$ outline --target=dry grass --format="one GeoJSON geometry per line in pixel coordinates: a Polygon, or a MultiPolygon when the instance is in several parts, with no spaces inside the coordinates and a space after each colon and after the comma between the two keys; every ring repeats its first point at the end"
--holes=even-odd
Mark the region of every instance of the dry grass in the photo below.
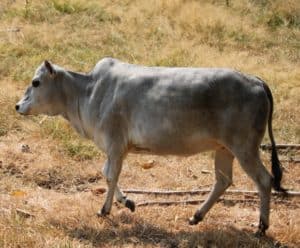
{"type": "MultiPolygon", "coordinates": [[[[14,113],[14,105],[28,83],[36,67],[42,60],[47,59],[76,71],[89,71],[99,59],[105,56],[116,57],[129,62],[150,65],[181,66],[220,66],[231,67],[260,76],[270,85],[275,99],[274,132],[278,143],[300,143],[300,66],[300,3],[296,0],[281,1],[229,0],[229,7],[224,0],[205,1],[163,0],[112,1],[54,0],[38,1],[5,0],[0,2],[0,247],[208,247],[299,247],[300,227],[299,202],[292,200],[290,205],[272,203],[271,224],[268,234],[269,238],[256,239],[253,234],[258,218],[258,205],[242,203],[230,205],[219,203],[211,210],[204,221],[196,227],[187,226],[186,220],[194,213],[195,206],[141,207],[133,214],[116,204],[109,219],[99,219],[94,216],[104,200],[104,194],[96,195],[94,189],[107,187],[99,169],[105,158],[91,143],[78,138],[65,121],[59,118],[49,118],[39,125],[41,117],[24,118],[14,113]],[[18,213],[17,208],[29,211],[33,216],[26,218],[18,213]]],[[[213,154],[208,153],[187,158],[129,155],[124,164],[120,183],[123,188],[195,189],[201,186],[211,185],[214,179],[213,173],[203,174],[202,170],[213,171],[213,154]],[[150,160],[155,160],[155,166],[148,170],[143,169],[143,164],[150,160]]],[[[299,190],[300,171],[297,165],[285,163],[284,185],[290,189],[299,190]]],[[[233,188],[254,189],[254,185],[235,162],[233,188]]],[[[137,202],[156,198],[151,196],[130,195],[137,202]]],[[[268,154],[262,154],[265,164],[269,167],[268,154]]],[[[286,155],[299,157],[299,153],[288,151],[286,155]]],[[[184,196],[179,199],[194,199],[194,196],[184,196]]]]}

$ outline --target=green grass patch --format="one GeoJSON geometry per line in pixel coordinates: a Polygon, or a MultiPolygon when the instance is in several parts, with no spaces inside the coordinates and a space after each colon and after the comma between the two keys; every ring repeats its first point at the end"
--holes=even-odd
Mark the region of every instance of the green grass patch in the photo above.
{"type": "Polygon", "coordinates": [[[14,97],[7,96],[7,92],[0,90],[0,137],[8,134],[9,132],[14,131],[20,131],[21,129],[20,123],[21,117],[17,115],[16,111],[14,106],[17,101],[14,97]]]}
{"type": "Polygon", "coordinates": [[[59,143],[62,152],[68,156],[76,160],[81,161],[86,160],[90,160],[94,158],[99,157],[101,153],[95,145],[90,141],[84,140],[71,128],[67,122],[61,119],[55,118],[48,118],[42,125],[42,135],[46,137],[51,137],[59,143]]]}
{"type": "Polygon", "coordinates": [[[169,67],[176,66],[178,67],[183,66],[187,66],[188,64],[188,63],[187,59],[189,58],[188,53],[189,52],[183,49],[178,49],[173,52],[161,58],[154,62],[154,66],[164,66],[169,67]]]}
{"type": "Polygon", "coordinates": [[[63,14],[68,14],[79,13],[85,11],[86,11],[87,7],[81,2],[71,1],[66,1],[52,0],[51,2],[53,6],[54,9],[63,14]]]}

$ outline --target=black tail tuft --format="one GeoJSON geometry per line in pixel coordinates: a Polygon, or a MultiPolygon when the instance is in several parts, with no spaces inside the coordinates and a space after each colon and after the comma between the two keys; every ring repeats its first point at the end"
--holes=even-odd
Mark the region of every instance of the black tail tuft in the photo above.
{"type": "Polygon", "coordinates": [[[272,162],[272,173],[274,177],[273,180],[273,187],[275,191],[286,193],[287,190],[281,187],[282,171],[281,165],[279,160],[278,157],[277,152],[275,147],[273,145],[272,150],[272,154],[271,158],[272,162]]]}

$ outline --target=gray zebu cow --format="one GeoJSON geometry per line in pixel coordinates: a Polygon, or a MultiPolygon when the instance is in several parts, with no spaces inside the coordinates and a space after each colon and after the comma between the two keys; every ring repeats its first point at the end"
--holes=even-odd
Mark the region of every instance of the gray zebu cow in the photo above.
{"type": "Polygon", "coordinates": [[[27,115],[32,114],[63,115],[81,135],[94,141],[99,148],[107,154],[107,160],[102,171],[107,180],[108,190],[104,205],[98,215],[108,215],[112,206],[113,196],[133,212],[136,205],[122,193],[117,184],[123,160],[128,152],[157,154],[190,155],[207,150],[216,150],[215,161],[215,172],[216,182],[208,198],[188,222],[193,225],[199,222],[232,182],[232,164],[235,156],[243,168],[256,184],[261,195],[259,233],[264,234],[269,224],[269,210],[271,185],[278,191],[284,191],[280,185],[282,173],[278,159],[272,132],[272,121],[273,103],[271,91],[261,79],[228,69],[146,67],[129,64],[110,58],[103,58],[89,74],[81,74],[65,70],[46,61],[38,67],[32,81],[23,98],[16,104],[16,109],[20,114],[27,115]],[[267,123],[272,146],[272,177],[262,164],[259,154],[259,146],[262,140],[267,123]]]}

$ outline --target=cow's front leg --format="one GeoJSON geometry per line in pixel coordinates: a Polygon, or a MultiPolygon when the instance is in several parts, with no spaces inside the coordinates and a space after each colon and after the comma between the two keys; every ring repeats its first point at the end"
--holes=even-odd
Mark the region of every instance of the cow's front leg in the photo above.
{"type": "Polygon", "coordinates": [[[131,200],[126,197],[128,196],[124,195],[124,194],[117,185],[116,188],[115,192],[115,196],[118,202],[122,204],[133,212],[135,211],[135,205],[134,201],[131,200]]]}
{"type": "Polygon", "coordinates": [[[122,165],[123,156],[119,156],[121,155],[114,153],[110,155],[108,155],[108,159],[105,164],[103,169],[103,173],[106,178],[108,189],[108,190],[104,204],[101,210],[98,211],[97,215],[100,216],[104,216],[109,214],[112,206],[113,198],[115,191],[116,193],[118,179],[121,171],[122,165]]]}
{"type": "MultiPolygon", "coordinates": [[[[135,210],[135,205],[134,201],[131,200],[127,198],[127,196],[122,192],[117,183],[115,190],[115,197],[118,202],[122,204],[126,207],[130,209],[133,213],[135,210]]],[[[102,172],[106,179],[109,177],[109,167],[108,161],[105,161],[102,172]]]]}

